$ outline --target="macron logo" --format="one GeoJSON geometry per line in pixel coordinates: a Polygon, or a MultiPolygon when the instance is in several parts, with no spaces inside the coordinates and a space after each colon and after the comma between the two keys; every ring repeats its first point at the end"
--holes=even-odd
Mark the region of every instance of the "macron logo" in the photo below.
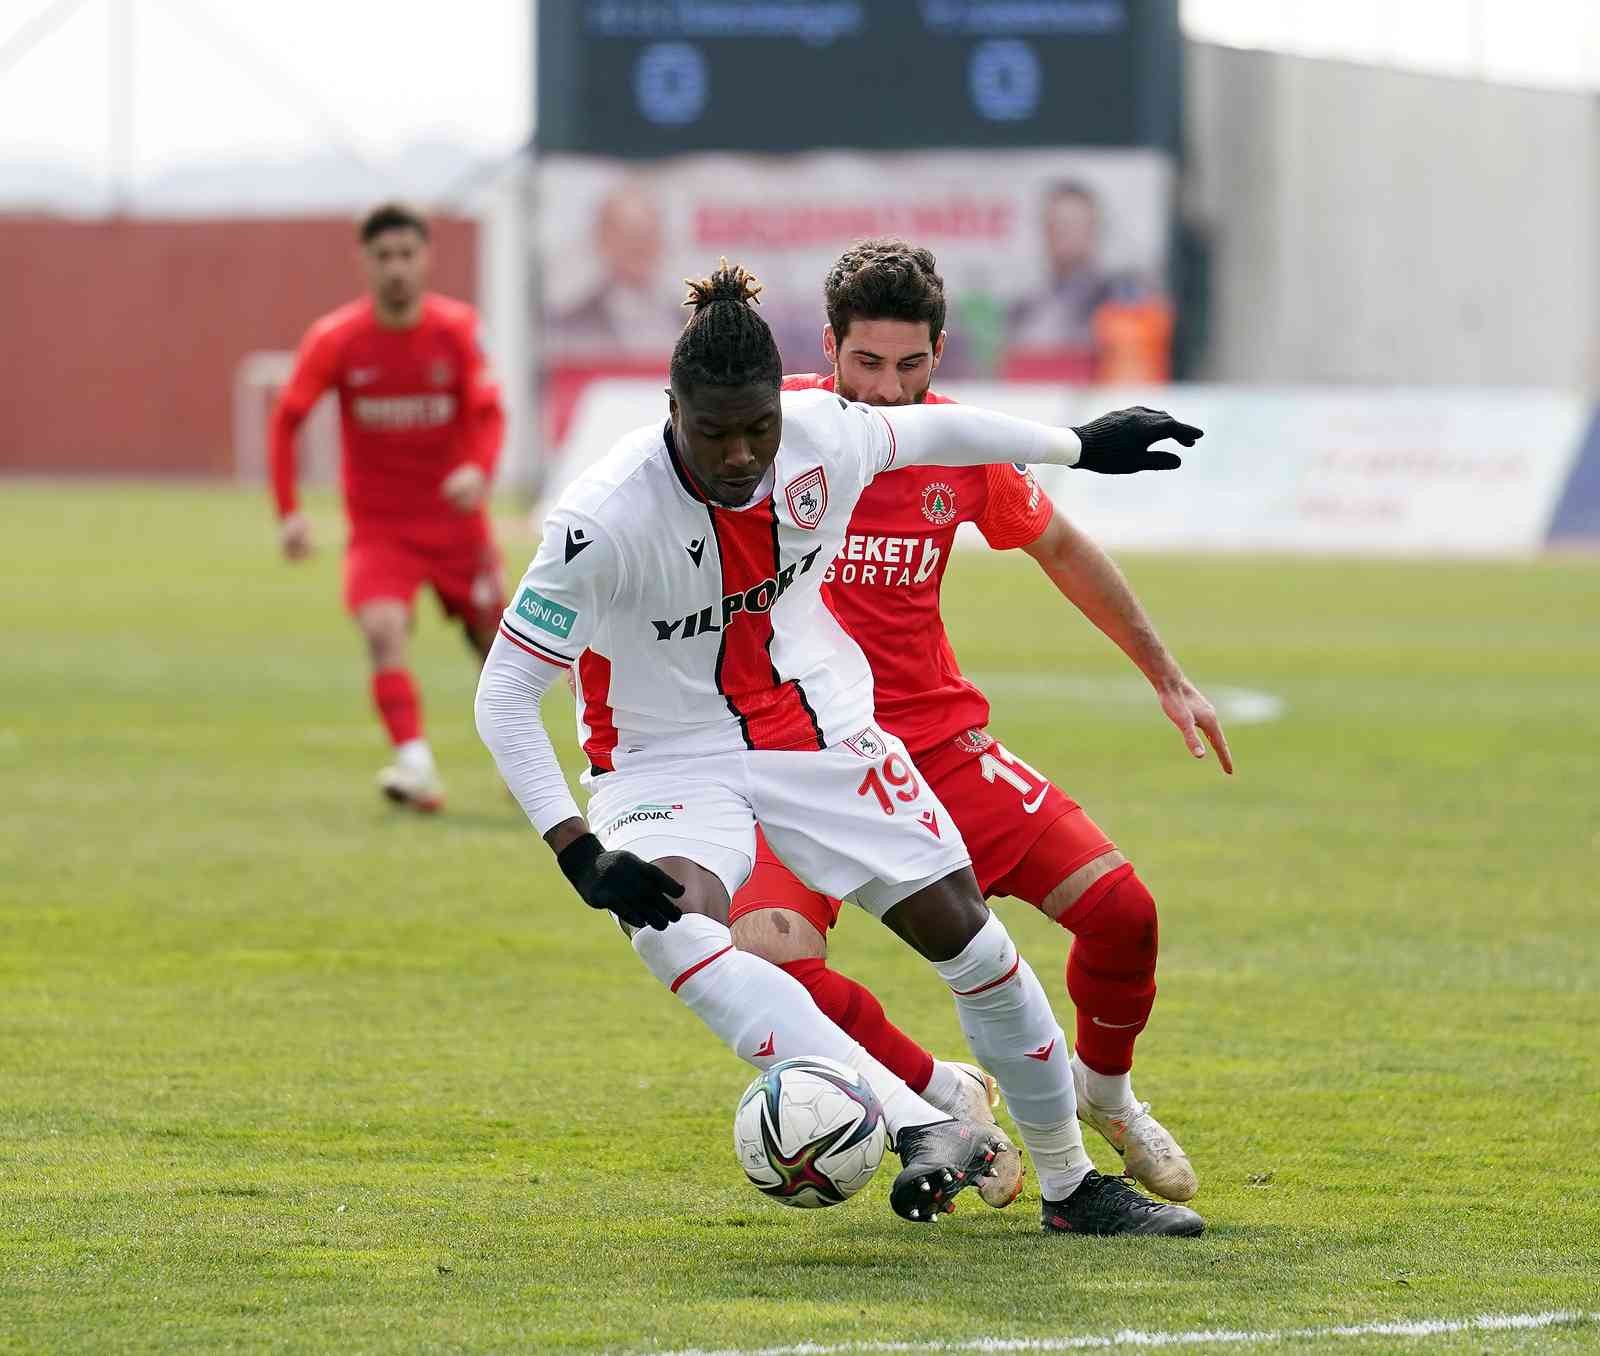
{"type": "Polygon", "coordinates": [[[1053,1050],[1056,1038],[1052,1038],[1048,1043],[1035,1050],[1026,1052],[1026,1057],[1042,1062],[1048,1061],[1053,1050]]]}
{"type": "Polygon", "coordinates": [[[565,563],[570,563],[583,550],[592,544],[592,538],[582,529],[576,529],[569,527],[566,532],[565,551],[565,563]]]}
{"type": "Polygon", "coordinates": [[[705,538],[700,538],[686,545],[685,549],[696,567],[700,567],[705,547],[705,538]]]}
{"type": "Polygon", "coordinates": [[[758,1059],[771,1058],[775,1052],[775,1032],[770,1032],[765,1040],[753,1053],[752,1058],[758,1059]]]}

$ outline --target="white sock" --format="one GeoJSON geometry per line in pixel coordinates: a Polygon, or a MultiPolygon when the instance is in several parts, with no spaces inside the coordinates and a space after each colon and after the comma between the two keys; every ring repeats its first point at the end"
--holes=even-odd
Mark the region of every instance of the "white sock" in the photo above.
{"type": "Polygon", "coordinates": [[[1058,1201],[1074,1189],[1092,1165],[1082,1143],[1066,1039],[1033,972],[1016,949],[999,919],[991,913],[987,923],[957,957],[934,965],[955,996],[962,1028],[979,1062],[995,1077],[1032,1158],[1045,1198],[1058,1201]]]}
{"type": "Polygon", "coordinates": [[[1040,1183],[1041,1194],[1045,1200],[1060,1202],[1072,1193],[1093,1168],[1093,1163],[1083,1143],[1078,1123],[1075,1118],[1069,1126],[1035,1126],[1017,1120],[1018,1129],[1033,1160],[1040,1183]]]}
{"type": "Polygon", "coordinates": [[[951,1063],[935,1058],[933,1072],[921,1096],[931,1104],[952,1115],[964,1106],[965,1085],[970,1081],[970,1077],[959,1070],[951,1063]]]}
{"type": "Polygon", "coordinates": [[[436,769],[434,759],[430,746],[425,738],[418,737],[395,746],[396,764],[412,771],[431,773],[436,769]]]}
{"type": "Polygon", "coordinates": [[[756,956],[734,949],[728,928],[709,917],[688,913],[664,930],[642,929],[633,936],[633,947],[653,974],[671,989],[737,1055],[759,1069],[796,1056],[822,1056],[856,1069],[879,1098],[891,1136],[898,1136],[900,1128],[945,1120],[947,1115],[925,1101],[820,1011],[804,986],[781,969],[756,956]]]}
{"type": "Polygon", "coordinates": [[[1135,1104],[1131,1083],[1131,1073],[1109,1075],[1097,1073],[1086,1065],[1081,1065],[1084,1074],[1086,1100],[1098,1110],[1107,1114],[1113,1114],[1132,1108],[1135,1104]]]}

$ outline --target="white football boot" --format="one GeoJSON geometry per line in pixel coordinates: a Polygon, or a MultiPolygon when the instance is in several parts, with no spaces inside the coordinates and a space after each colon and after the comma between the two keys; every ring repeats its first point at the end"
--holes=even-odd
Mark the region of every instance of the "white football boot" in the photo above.
{"type": "Polygon", "coordinates": [[[434,768],[410,765],[397,761],[381,770],[376,779],[381,793],[391,801],[422,813],[436,813],[444,806],[444,786],[434,768]]]}
{"type": "Polygon", "coordinates": [[[973,1064],[953,1063],[952,1067],[961,1074],[961,1105],[940,1108],[961,1119],[969,1119],[994,1128],[997,1152],[987,1172],[976,1183],[981,1198],[990,1206],[999,1209],[1010,1205],[1021,1193],[1025,1170],[1021,1153],[997,1124],[995,1113],[1001,1099],[996,1081],[984,1070],[973,1064]]]}
{"type": "Polygon", "coordinates": [[[1074,1057],[1072,1064],[1079,1121],[1096,1129],[1123,1158],[1127,1174],[1149,1191],[1170,1201],[1180,1202],[1190,1200],[1198,1191],[1198,1179],[1189,1159],[1169,1131],[1149,1113],[1149,1103],[1135,1103],[1117,1112],[1106,1113],[1088,1100],[1084,1065],[1074,1057]]]}

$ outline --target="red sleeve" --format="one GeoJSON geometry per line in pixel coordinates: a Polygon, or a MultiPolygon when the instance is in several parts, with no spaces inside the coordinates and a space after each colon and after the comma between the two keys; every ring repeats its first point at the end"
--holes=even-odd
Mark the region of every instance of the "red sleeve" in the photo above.
{"type": "Polygon", "coordinates": [[[469,310],[456,330],[463,354],[461,396],[462,454],[461,463],[476,462],[491,479],[496,469],[504,440],[505,416],[499,383],[477,337],[476,314],[469,310]]]}
{"type": "Polygon", "coordinates": [[[987,495],[985,507],[975,522],[990,546],[998,550],[1011,549],[1029,545],[1043,534],[1053,515],[1054,506],[1028,467],[1010,464],[995,464],[986,467],[987,495]]]}
{"type": "Polygon", "coordinates": [[[299,427],[324,392],[335,382],[339,331],[332,325],[319,322],[308,331],[300,346],[289,382],[280,392],[271,417],[269,438],[271,483],[279,514],[285,516],[297,511],[295,440],[299,427]]]}

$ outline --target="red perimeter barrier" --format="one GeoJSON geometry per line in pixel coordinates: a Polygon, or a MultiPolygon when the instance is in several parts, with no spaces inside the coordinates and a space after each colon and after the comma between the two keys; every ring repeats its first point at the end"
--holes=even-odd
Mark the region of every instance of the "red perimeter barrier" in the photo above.
{"type": "MultiPolygon", "coordinates": [[[[80,221],[48,217],[0,217],[0,472],[228,475],[232,470],[230,414],[233,372],[243,355],[257,349],[293,349],[313,317],[360,294],[353,218],[80,221]]],[[[477,227],[460,218],[434,218],[433,288],[468,301],[477,296],[477,227]]]]}

